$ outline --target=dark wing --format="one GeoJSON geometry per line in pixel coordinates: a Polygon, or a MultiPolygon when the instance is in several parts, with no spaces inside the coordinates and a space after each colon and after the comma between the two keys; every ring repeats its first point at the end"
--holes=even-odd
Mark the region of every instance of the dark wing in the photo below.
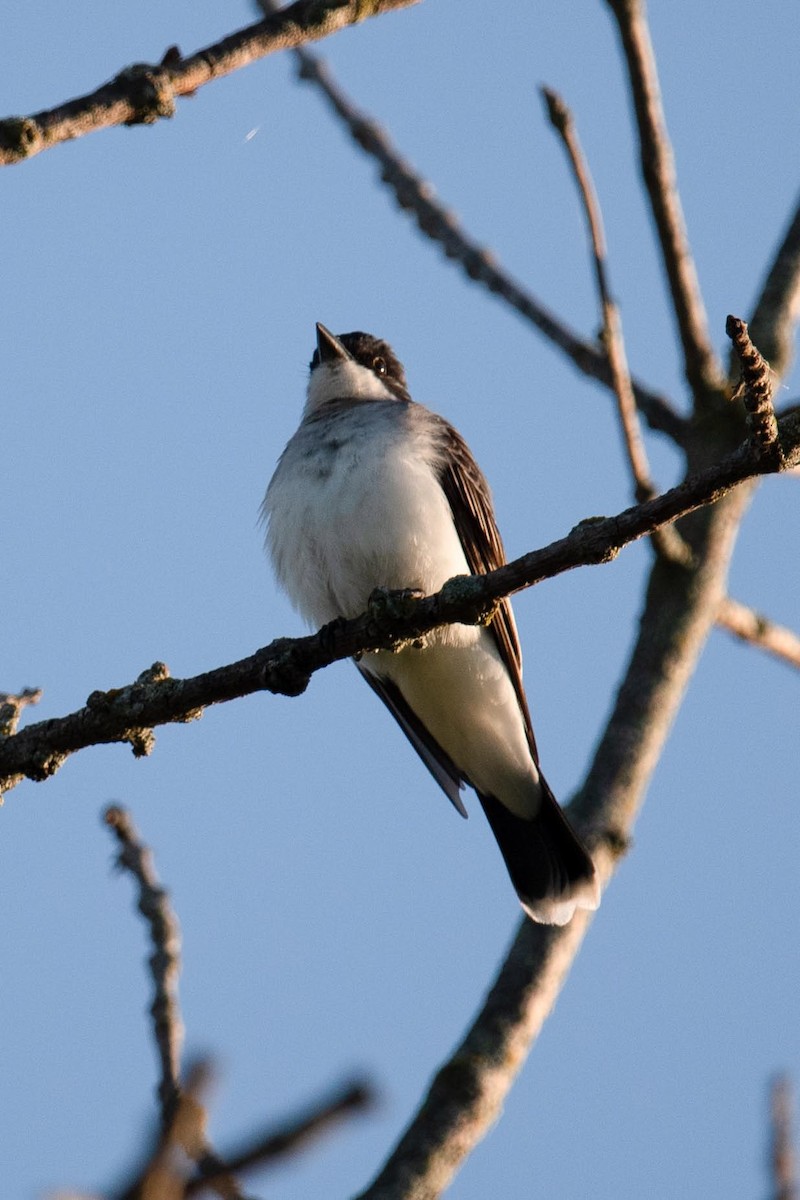
{"type": "Polygon", "coordinates": [[[361,662],[355,662],[359,672],[373,690],[386,705],[433,776],[462,817],[467,818],[467,812],[459,795],[465,781],[450,758],[432,736],[407,703],[399,689],[392,681],[378,677],[371,672],[361,662]]]}
{"type": "MultiPolygon", "coordinates": [[[[441,451],[440,482],[451,508],[457,531],[472,574],[483,574],[504,564],[506,560],[502,540],[495,520],[489,486],[463,438],[444,418],[438,418],[440,423],[441,451]]],[[[526,725],[526,731],[534,762],[540,764],[522,680],[521,650],[510,600],[502,599],[490,627],[502,659],[510,675],[526,725]]]]}

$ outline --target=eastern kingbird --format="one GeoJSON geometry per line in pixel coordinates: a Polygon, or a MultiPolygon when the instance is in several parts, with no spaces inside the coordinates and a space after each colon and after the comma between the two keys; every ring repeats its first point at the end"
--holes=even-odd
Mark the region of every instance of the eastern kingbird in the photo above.
{"type": "MultiPolygon", "coordinates": [[[[387,343],[361,331],[335,336],[320,323],[300,427],[285,447],[266,493],[262,513],[268,524],[266,542],[278,581],[301,614],[313,627],[363,613],[374,588],[418,589],[425,595],[435,593],[454,575],[488,572],[506,561],[488,486],[462,437],[447,421],[410,399],[403,367],[387,343]]],[[[596,909],[600,896],[593,861],[572,829],[542,775],[521,676],[521,653],[510,601],[505,598],[488,627],[458,624],[431,631],[419,647],[364,653],[355,665],[387,706],[430,771],[460,814],[467,817],[459,792],[466,783],[476,790],[524,910],[536,922],[563,925],[578,908],[596,909]]]]}

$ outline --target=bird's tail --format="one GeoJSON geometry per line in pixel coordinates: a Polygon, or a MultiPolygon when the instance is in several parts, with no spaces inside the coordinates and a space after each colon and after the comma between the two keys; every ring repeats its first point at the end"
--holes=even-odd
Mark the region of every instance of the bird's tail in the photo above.
{"type": "Polygon", "coordinates": [[[595,910],[599,904],[600,892],[593,861],[561,809],[542,776],[542,800],[538,813],[531,819],[520,818],[494,797],[479,793],[479,798],[504,859],[510,876],[524,910],[535,922],[564,926],[572,917],[577,908],[595,910]]]}

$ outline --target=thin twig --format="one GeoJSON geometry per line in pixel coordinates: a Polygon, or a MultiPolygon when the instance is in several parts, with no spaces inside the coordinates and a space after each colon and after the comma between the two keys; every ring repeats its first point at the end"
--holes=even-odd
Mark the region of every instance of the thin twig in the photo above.
{"type": "Polygon", "coordinates": [[[359,1080],[341,1087],[332,1095],[311,1105],[307,1111],[294,1119],[285,1122],[278,1128],[262,1133],[226,1154],[213,1170],[207,1163],[201,1177],[190,1180],[185,1191],[186,1197],[194,1196],[215,1182],[220,1175],[228,1175],[281,1160],[306,1148],[309,1143],[328,1131],[346,1117],[369,1110],[375,1102],[375,1091],[370,1083],[359,1080]]]}
{"type": "Polygon", "coordinates": [[[657,493],[651,481],[648,461],[638,421],[626,357],[619,310],[612,296],[608,280],[607,253],[601,212],[588,165],[582,152],[572,113],[561,96],[550,88],[542,87],[550,121],[562,140],[577,186],[587,224],[601,314],[604,343],[608,357],[613,387],[616,397],[625,446],[634,479],[636,499],[640,502],[651,498],[657,493]]]}
{"type": "Polygon", "coordinates": [[[113,804],[106,809],[103,820],[112,830],[121,846],[116,862],[135,878],[139,891],[138,908],[148,923],[153,949],[149,964],[154,986],[154,998],[150,1009],[161,1071],[158,1092],[163,1126],[167,1129],[180,1089],[180,1061],[184,1030],[178,998],[178,978],[180,970],[180,931],[177,918],[170,904],[168,894],[158,881],[151,852],[139,838],[129,812],[119,805],[113,804]]]}
{"type": "MultiPolygon", "coordinates": [[[[200,716],[204,707],[264,690],[295,696],[304,690],[313,672],[368,649],[391,649],[406,639],[414,640],[446,623],[483,621],[500,598],[577,567],[611,561],[622,547],[699,508],[714,503],[746,481],[779,469],[772,460],[756,459],[749,441],[722,461],[695,474],[662,495],[610,517],[591,518],[577,525],[568,536],[519,558],[486,575],[460,577],[447,583],[438,595],[408,602],[406,596],[380,598],[358,619],[334,622],[313,636],[277,640],[250,657],[188,679],[172,679],[165,665],[158,662],[128,687],[91,693],[85,707],[67,716],[31,725],[0,742],[0,788],[7,790],[26,777],[40,781],[54,774],[70,754],[93,744],[128,742],[137,754],[147,753],[153,742],[152,728],[159,724],[188,721],[200,716]]],[[[780,469],[789,470],[800,463],[800,414],[795,413],[780,419],[779,431],[782,447],[780,469]]]]}
{"type": "Polygon", "coordinates": [[[771,1200],[798,1200],[793,1124],[793,1101],[791,1084],[786,1076],[780,1076],[772,1081],[770,1092],[770,1131],[769,1162],[771,1181],[771,1200]]]}
{"type": "MultiPolygon", "coordinates": [[[[469,278],[487,288],[532,324],[585,375],[612,388],[612,380],[608,357],[603,347],[580,337],[501,267],[491,251],[472,240],[460,225],[455,215],[437,199],[432,185],[417,174],[398,152],[383,129],[355,106],[335,80],[328,64],[318,56],[303,48],[294,52],[299,65],[298,77],[318,88],[361,150],[377,161],[381,171],[381,180],[392,192],[400,208],[412,214],[421,232],[428,238],[441,246],[447,258],[459,264],[469,278]]],[[[681,445],[685,437],[685,423],[666,398],[634,379],[633,387],[636,403],[649,425],[681,445]]],[[[272,7],[271,0],[256,0],[266,12],[272,7]]]]}
{"type": "Polygon", "coordinates": [[[119,805],[110,805],[104,813],[104,821],[113,831],[121,846],[116,862],[133,876],[139,889],[138,908],[147,921],[154,949],[149,961],[154,987],[154,998],[150,1009],[160,1066],[158,1091],[161,1133],[146,1167],[141,1169],[139,1181],[134,1186],[144,1200],[152,1194],[161,1197],[160,1188],[170,1195],[183,1195],[185,1172],[176,1168],[174,1150],[177,1146],[202,1170],[214,1175],[214,1182],[208,1185],[224,1200],[244,1200],[238,1184],[213,1151],[206,1137],[206,1112],[198,1097],[212,1076],[209,1062],[196,1063],[188,1073],[189,1081],[185,1087],[180,1080],[180,1061],[184,1030],[179,1006],[177,982],[180,969],[180,932],[177,917],[169,902],[168,894],[158,881],[150,849],[140,840],[129,812],[119,805]]]}
{"type": "Polygon", "coordinates": [[[770,365],[762,356],[750,338],[747,324],[739,318],[729,315],[726,321],[726,330],[740,363],[743,402],[746,410],[755,453],[759,457],[779,461],[780,455],[777,421],[772,400],[772,387],[770,365]]]}
{"type": "MultiPolygon", "coordinates": [[[[202,1060],[188,1070],[184,1086],[177,1095],[166,1122],[160,1124],[159,1131],[146,1155],[143,1163],[136,1169],[132,1180],[116,1193],[114,1200],[184,1200],[191,1162],[199,1156],[206,1144],[205,1132],[207,1119],[203,1096],[212,1074],[210,1064],[202,1060]]],[[[233,1179],[226,1176],[207,1186],[214,1189],[223,1200],[247,1200],[233,1179]]]]}
{"type": "Polygon", "coordinates": [[[726,389],[723,372],[710,340],[706,315],[688,239],[677,185],[673,154],[662,107],[657,70],[642,0],[607,0],[618,26],[627,66],[639,137],[641,169],[653,216],[683,351],[685,375],[697,405],[721,397],[726,389]]]}
{"type": "Polygon", "coordinates": [[[720,605],[716,619],[719,626],[738,638],[763,650],[789,665],[800,668],[800,635],[789,629],[776,623],[759,613],[729,597],[725,597],[720,605]]]}
{"type": "Polygon", "coordinates": [[[165,1127],[160,1130],[142,1164],[135,1171],[133,1180],[117,1193],[115,1200],[184,1200],[212,1190],[225,1200],[247,1200],[233,1176],[246,1170],[276,1163],[304,1150],[312,1142],[349,1117],[369,1110],[375,1105],[376,1091],[367,1080],[354,1080],[337,1088],[333,1093],[310,1105],[306,1112],[267,1132],[262,1132],[222,1158],[209,1151],[206,1136],[207,1113],[202,1097],[211,1076],[210,1063],[202,1061],[189,1069],[186,1081],[165,1127]],[[191,1174],[191,1161],[196,1163],[199,1174],[191,1174]]]}
{"type": "MultiPolygon", "coordinates": [[[[561,138],[574,176],[587,224],[600,309],[603,334],[624,442],[634,482],[634,494],[639,503],[651,498],[658,493],[652,481],[645,447],[642,437],[625,349],[621,318],[609,285],[606,247],[601,210],[587,162],[581,148],[572,113],[561,97],[551,89],[543,86],[542,91],[551,123],[561,138]]],[[[675,563],[687,566],[693,561],[691,551],[674,526],[668,526],[655,532],[651,540],[656,551],[675,563]]]]}
{"type": "Polygon", "coordinates": [[[0,121],[0,166],[17,163],[65,141],[105,128],[121,125],[149,124],[174,115],[176,98],[194,95],[199,88],[269,54],[323,38],[363,19],[415,4],[416,0],[299,0],[294,4],[183,59],[175,46],[169,49],[159,64],[135,64],[120,71],[112,80],[91,93],[28,117],[13,116],[0,121]]]}

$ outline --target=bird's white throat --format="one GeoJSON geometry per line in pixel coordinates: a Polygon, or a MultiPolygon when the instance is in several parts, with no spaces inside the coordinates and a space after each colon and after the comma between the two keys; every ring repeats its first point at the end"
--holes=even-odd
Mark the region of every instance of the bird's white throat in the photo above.
{"type": "Polygon", "coordinates": [[[309,379],[307,397],[303,416],[307,417],[312,415],[328,402],[338,399],[362,400],[367,401],[394,399],[394,395],[381,378],[368,368],[353,360],[343,360],[335,363],[322,363],[312,371],[309,379]]]}

